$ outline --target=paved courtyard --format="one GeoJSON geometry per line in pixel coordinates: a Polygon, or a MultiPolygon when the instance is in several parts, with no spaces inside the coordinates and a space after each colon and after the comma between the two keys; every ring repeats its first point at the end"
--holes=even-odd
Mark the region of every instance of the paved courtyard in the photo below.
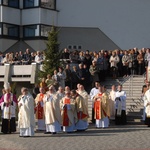
{"type": "Polygon", "coordinates": [[[119,126],[115,126],[113,125],[106,129],[96,129],[91,123],[88,130],[84,132],[77,132],[68,134],[66,133],[59,133],[55,135],[46,135],[42,133],[44,132],[36,132],[34,137],[27,138],[19,137],[19,133],[3,135],[4,134],[0,134],[0,150],[60,150],[83,150],[81,149],[88,150],[150,150],[150,130],[147,126],[141,125],[133,125],[119,126]]]}

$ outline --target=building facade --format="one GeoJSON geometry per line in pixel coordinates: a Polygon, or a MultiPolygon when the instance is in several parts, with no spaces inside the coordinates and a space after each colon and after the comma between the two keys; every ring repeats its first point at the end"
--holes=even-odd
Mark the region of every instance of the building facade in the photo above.
{"type": "Polygon", "coordinates": [[[150,12],[149,7],[150,1],[132,0],[74,0],[0,0],[0,51],[8,51],[6,50],[15,51],[16,49],[20,50],[24,50],[28,46],[34,50],[44,50],[46,47],[45,42],[47,38],[47,33],[50,29],[52,25],[59,27],[59,33],[58,37],[60,44],[60,50],[66,47],[70,49],[80,49],[84,50],[88,49],[90,50],[97,51],[101,49],[105,49],[109,50],[118,48],[121,49],[127,49],[135,47],[141,48],[144,47],[150,47],[150,34],[149,30],[150,22],[149,16],[150,12]]]}
{"type": "Polygon", "coordinates": [[[54,0],[0,0],[0,51],[4,52],[8,50],[13,51],[17,51],[24,50],[25,46],[29,46],[32,50],[44,50],[45,48],[45,41],[47,38],[47,34],[50,29],[52,25],[56,26],[57,16],[56,5],[56,1],[54,0]]]}

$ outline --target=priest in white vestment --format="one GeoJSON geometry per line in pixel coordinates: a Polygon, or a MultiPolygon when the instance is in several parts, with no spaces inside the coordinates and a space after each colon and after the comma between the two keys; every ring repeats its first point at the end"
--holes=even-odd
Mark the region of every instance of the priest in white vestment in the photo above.
{"type": "Polygon", "coordinates": [[[110,115],[109,108],[109,98],[106,92],[104,92],[104,89],[101,85],[99,88],[99,93],[95,96],[93,100],[94,100],[94,109],[95,113],[96,125],[97,128],[107,128],[109,125],[109,119],[110,115]]]}
{"type": "Polygon", "coordinates": [[[45,131],[46,128],[45,125],[44,111],[43,106],[43,100],[45,93],[45,88],[41,88],[39,89],[40,93],[38,94],[37,95],[35,99],[36,108],[35,106],[36,116],[38,128],[37,130],[40,131],[45,131]]]}
{"type": "Polygon", "coordinates": [[[60,101],[61,112],[62,120],[63,131],[66,132],[71,133],[69,132],[74,132],[76,130],[75,125],[75,124],[77,120],[77,114],[75,104],[75,100],[71,98],[70,93],[70,91],[66,91],[65,94],[66,94],[64,98],[60,101]]]}
{"type": "Polygon", "coordinates": [[[110,92],[109,96],[109,100],[110,114],[110,119],[114,120],[115,118],[115,105],[116,93],[116,89],[115,85],[112,85],[112,90],[110,92]]]}
{"type": "Polygon", "coordinates": [[[81,95],[84,99],[87,110],[88,113],[88,99],[89,95],[88,94],[85,90],[83,85],[80,85],[79,90],[77,91],[79,95],[81,95]]]}
{"type": "Polygon", "coordinates": [[[118,85],[118,91],[116,93],[115,107],[116,111],[115,116],[115,124],[118,125],[125,125],[126,123],[126,92],[122,90],[122,85],[118,85]]]}
{"type": "Polygon", "coordinates": [[[16,131],[16,121],[15,123],[16,111],[17,101],[16,96],[12,93],[11,92],[11,88],[9,83],[8,82],[4,84],[4,88],[6,93],[3,93],[5,94],[1,97],[0,101],[0,105],[2,110],[2,126],[1,130],[4,134],[11,133],[16,131]]]}
{"type": "Polygon", "coordinates": [[[100,85],[100,83],[96,81],[95,83],[95,87],[91,89],[90,93],[90,97],[92,102],[92,123],[95,123],[95,119],[94,118],[95,114],[94,113],[94,101],[93,100],[94,96],[98,94],[99,93],[99,89],[98,89],[100,85]]]}
{"type": "Polygon", "coordinates": [[[58,91],[56,93],[58,99],[60,100],[65,96],[64,89],[60,86],[59,85],[58,91]]]}
{"type": "Polygon", "coordinates": [[[144,97],[144,103],[145,107],[146,117],[145,124],[149,126],[147,127],[150,127],[150,84],[148,87],[149,89],[145,92],[144,97]]]}
{"type": "Polygon", "coordinates": [[[31,94],[29,94],[28,89],[23,87],[21,90],[22,94],[21,98],[18,104],[19,109],[18,118],[18,127],[20,130],[20,137],[29,137],[34,136],[35,121],[34,114],[34,100],[31,94]]]}
{"type": "Polygon", "coordinates": [[[44,134],[49,134],[49,133],[53,134],[57,134],[56,133],[61,131],[61,116],[60,105],[60,101],[57,94],[56,94],[54,86],[53,85],[49,87],[49,91],[46,93],[43,100],[44,104],[45,119],[46,129],[46,133],[44,134]]]}
{"type": "MultiPolygon", "coordinates": [[[[71,91],[71,96],[73,100],[74,98],[77,111],[77,114],[78,120],[76,124],[76,127],[77,131],[83,131],[87,129],[88,127],[88,112],[86,103],[85,99],[74,90],[71,91]]],[[[81,84],[80,86],[82,86],[81,84]]]]}

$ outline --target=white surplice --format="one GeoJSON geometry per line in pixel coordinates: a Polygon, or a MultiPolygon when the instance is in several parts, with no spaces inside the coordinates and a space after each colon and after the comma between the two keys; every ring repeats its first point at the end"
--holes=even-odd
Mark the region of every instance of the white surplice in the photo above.
{"type": "Polygon", "coordinates": [[[32,96],[33,95],[28,94],[26,95],[22,95],[22,96],[18,104],[19,108],[18,119],[18,127],[20,130],[20,136],[34,136],[35,121],[34,114],[34,100],[32,96]]]}
{"type": "Polygon", "coordinates": [[[147,90],[145,94],[144,95],[144,100],[145,112],[147,117],[150,117],[150,103],[149,105],[150,101],[150,90],[147,90]]]}
{"type": "Polygon", "coordinates": [[[43,101],[44,101],[45,113],[45,120],[46,128],[46,132],[52,132],[50,133],[56,132],[60,132],[61,130],[61,123],[60,125],[61,120],[61,116],[59,104],[59,100],[55,94],[52,94],[48,93],[46,94],[45,95],[43,101]]]}
{"type": "MultiPolygon", "coordinates": [[[[122,110],[126,110],[126,92],[124,91],[117,91],[116,94],[116,99],[117,97],[120,98],[122,105],[122,110]]],[[[118,109],[118,104],[116,100],[115,103],[115,109],[118,109]]]]}
{"type": "Polygon", "coordinates": [[[110,119],[115,119],[115,101],[116,95],[116,91],[111,90],[113,91],[110,92],[109,99],[110,113],[110,119]]]}

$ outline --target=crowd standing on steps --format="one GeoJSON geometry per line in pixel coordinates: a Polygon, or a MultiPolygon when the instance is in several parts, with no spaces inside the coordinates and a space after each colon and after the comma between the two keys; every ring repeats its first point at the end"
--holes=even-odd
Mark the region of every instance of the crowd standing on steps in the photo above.
{"type": "MultiPolygon", "coordinates": [[[[2,113],[2,128],[1,132],[5,134],[16,132],[16,115],[18,115],[18,126],[20,134],[20,137],[27,137],[34,136],[35,132],[35,116],[37,120],[37,130],[45,133],[46,134],[55,134],[63,131],[68,133],[78,131],[84,131],[88,129],[89,110],[88,105],[88,99],[92,102],[92,121],[97,128],[108,128],[110,124],[110,120],[114,120],[116,125],[124,125],[127,123],[126,114],[126,98],[127,100],[126,92],[122,90],[122,85],[112,85],[112,89],[110,93],[107,93],[105,85],[101,85],[101,81],[104,81],[106,76],[112,76],[112,78],[116,78],[120,76],[126,77],[132,74],[143,74],[150,61],[150,48],[139,50],[136,48],[124,51],[120,50],[111,51],[101,50],[99,52],[81,51],[75,51],[71,52],[67,49],[64,49],[61,58],[66,61],[65,66],[61,66],[54,71],[53,74],[48,74],[46,78],[42,78],[40,83],[35,85],[31,93],[26,87],[22,87],[21,94],[18,98],[11,92],[11,88],[9,83],[4,83],[4,88],[0,100],[0,105],[2,113]]],[[[12,53],[4,55],[0,53],[0,64],[10,63],[13,65],[26,65],[35,62],[39,64],[42,64],[45,58],[43,52],[37,52],[34,56],[28,48],[25,53],[19,52],[14,58],[12,53]]],[[[150,125],[149,108],[150,104],[149,99],[149,85],[143,86],[142,98],[144,101],[143,119],[149,127],[150,125]]]]}

